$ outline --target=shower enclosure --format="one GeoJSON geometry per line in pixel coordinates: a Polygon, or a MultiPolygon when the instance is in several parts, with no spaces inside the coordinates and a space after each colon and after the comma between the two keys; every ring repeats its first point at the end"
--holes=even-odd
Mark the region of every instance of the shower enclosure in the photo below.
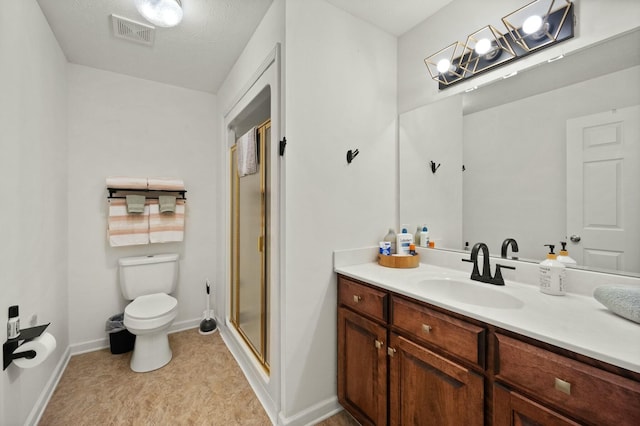
{"type": "Polygon", "coordinates": [[[269,275],[268,271],[269,259],[269,234],[269,195],[268,191],[269,167],[268,153],[271,145],[271,120],[267,119],[258,126],[256,131],[258,168],[257,173],[240,178],[237,171],[236,144],[231,147],[230,181],[231,205],[231,252],[230,321],[265,370],[269,373],[269,275]]]}

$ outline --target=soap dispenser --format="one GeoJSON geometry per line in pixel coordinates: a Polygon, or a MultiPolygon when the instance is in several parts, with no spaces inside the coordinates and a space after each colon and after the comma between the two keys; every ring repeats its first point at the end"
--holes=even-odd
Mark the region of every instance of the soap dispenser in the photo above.
{"type": "Polygon", "coordinates": [[[561,246],[562,244],[562,249],[561,249],[557,258],[558,261],[563,263],[567,266],[573,265],[577,265],[577,263],[574,259],[569,256],[569,252],[566,249],[566,242],[560,242],[561,246]]]}
{"type": "Polygon", "coordinates": [[[565,283],[566,269],[565,265],[557,260],[557,256],[554,252],[555,245],[545,245],[550,249],[546,259],[539,264],[539,277],[540,291],[543,293],[553,295],[565,295],[565,283]]]}

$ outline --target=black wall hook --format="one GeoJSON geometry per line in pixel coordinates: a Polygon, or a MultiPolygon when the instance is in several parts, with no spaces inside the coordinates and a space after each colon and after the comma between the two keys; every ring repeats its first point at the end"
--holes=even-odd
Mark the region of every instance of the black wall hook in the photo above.
{"type": "Polygon", "coordinates": [[[436,166],[436,163],[432,161],[430,161],[430,165],[432,173],[435,174],[438,168],[439,168],[441,164],[439,162],[436,166]]]}
{"type": "Polygon", "coordinates": [[[359,154],[359,150],[357,149],[353,150],[348,150],[346,155],[347,163],[350,164],[355,157],[359,154]]]}

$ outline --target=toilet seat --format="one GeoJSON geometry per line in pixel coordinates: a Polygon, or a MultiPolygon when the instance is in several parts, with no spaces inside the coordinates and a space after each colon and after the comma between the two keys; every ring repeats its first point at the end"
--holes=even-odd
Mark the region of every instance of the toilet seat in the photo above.
{"type": "Polygon", "coordinates": [[[157,293],[138,297],[126,306],[124,314],[124,326],[135,334],[134,330],[148,330],[157,328],[170,323],[177,315],[177,307],[178,303],[175,298],[164,293],[157,293]]]}
{"type": "Polygon", "coordinates": [[[152,319],[170,312],[177,307],[177,300],[171,296],[164,293],[157,293],[148,295],[141,296],[132,301],[125,309],[125,313],[132,318],[141,319],[152,319]]]}

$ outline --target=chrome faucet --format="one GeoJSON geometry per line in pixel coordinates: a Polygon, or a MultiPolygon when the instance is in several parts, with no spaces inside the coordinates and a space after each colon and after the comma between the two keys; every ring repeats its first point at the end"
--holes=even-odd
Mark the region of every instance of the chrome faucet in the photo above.
{"type": "MultiPolygon", "coordinates": [[[[501,249],[501,257],[503,258],[507,258],[507,252],[510,245],[513,253],[517,253],[519,249],[518,246],[517,241],[513,238],[508,238],[503,241],[501,249]]],[[[512,259],[517,259],[517,256],[513,256],[512,259]]]]}
{"type": "Polygon", "coordinates": [[[462,261],[469,262],[474,264],[470,279],[485,283],[496,285],[505,285],[501,270],[503,268],[515,270],[516,268],[514,267],[496,264],[496,271],[494,276],[492,278],[489,259],[489,250],[486,244],[479,242],[473,246],[470,259],[462,259],[462,261]],[[478,252],[482,250],[483,260],[482,274],[480,274],[478,263],[478,252]]]}

